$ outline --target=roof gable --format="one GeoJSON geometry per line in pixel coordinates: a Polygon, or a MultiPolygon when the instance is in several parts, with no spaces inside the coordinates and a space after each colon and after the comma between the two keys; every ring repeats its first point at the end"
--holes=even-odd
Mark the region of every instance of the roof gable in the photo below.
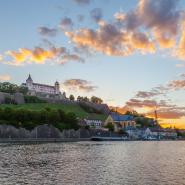
{"type": "Polygon", "coordinates": [[[133,121],[134,119],[134,117],[130,115],[123,115],[114,113],[112,114],[111,115],[112,119],[115,121],[133,121]]]}

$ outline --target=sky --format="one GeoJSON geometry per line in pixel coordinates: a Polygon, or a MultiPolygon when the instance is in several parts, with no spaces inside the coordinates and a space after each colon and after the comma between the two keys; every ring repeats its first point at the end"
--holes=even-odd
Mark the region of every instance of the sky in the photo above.
{"type": "Polygon", "coordinates": [[[68,96],[71,94],[90,97],[94,95],[102,98],[104,102],[122,112],[126,110],[135,110],[148,116],[154,116],[154,110],[157,110],[160,121],[163,126],[173,126],[185,129],[185,34],[183,31],[185,28],[185,1],[181,0],[79,0],[34,0],[30,1],[26,0],[0,0],[0,9],[0,82],[7,81],[14,83],[19,84],[24,83],[30,72],[34,82],[49,84],[53,85],[56,80],[60,81],[61,91],[65,91],[68,96]]]}

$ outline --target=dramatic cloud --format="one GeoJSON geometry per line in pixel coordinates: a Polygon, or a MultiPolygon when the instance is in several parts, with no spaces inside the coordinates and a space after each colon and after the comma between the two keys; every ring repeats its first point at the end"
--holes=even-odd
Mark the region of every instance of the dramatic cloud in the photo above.
{"type": "Polygon", "coordinates": [[[124,20],[126,16],[126,14],[122,12],[118,12],[114,14],[114,16],[116,20],[121,22],[124,21],[124,20]]]}
{"type": "Polygon", "coordinates": [[[102,16],[101,9],[95,9],[90,12],[91,16],[95,21],[99,23],[99,29],[83,28],[78,30],[65,33],[76,46],[77,47],[83,47],[89,48],[94,51],[102,53],[107,55],[120,56],[125,56],[135,53],[133,52],[148,53],[153,53],[160,49],[170,49],[173,57],[175,56],[181,59],[185,59],[185,36],[184,32],[180,30],[184,30],[184,26],[183,22],[184,14],[180,9],[177,9],[178,1],[170,0],[139,0],[136,8],[128,12],[119,12],[114,14],[114,20],[109,23],[102,20],[102,16]],[[177,41],[179,37],[179,33],[181,36],[179,43],[177,45],[177,41]]]}
{"type": "Polygon", "coordinates": [[[10,75],[4,74],[5,75],[0,75],[0,81],[7,81],[11,80],[11,76],[10,75]]]}
{"type": "Polygon", "coordinates": [[[158,107],[162,108],[166,107],[164,108],[168,107],[167,108],[171,107],[169,108],[175,107],[175,105],[168,104],[170,103],[164,100],[160,100],[158,103],[156,100],[143,100],[135,99],[133,98],[126,102],[126,104],[128,107],[137,108],[154,108],[158,107]]]}
{"type": "Polygon", "coordinates": [[[63,84],[65,87],[71,90],[79,90],[87,92],[91,92],[97,89],[97,86],[90,85],[92,84],[88,81],[81,79],[68,79],[70,80],[66,80],[63,84]]]}
{"type": "Polygon", "coordinates": [[[152,35],[161,48],[166,48],[171,47],[174,45],[177,33],[178,33],[180,18],[180,12],[181,11],[177,10],[177,5],[178,1],[170,0],[160,0],[156,1],[150,0],[140,0],[137,7],[134,11],[127,13],[124,20],[126,28],[131,31],[134,30],[142,28],[142,27],[148,30],[150,30],[152,35]]]}
{"type": "Polygon", "coordinates": [[[65,54],[67,55],[63,55],[61,59],[61,64],[63,64],[69,61],[75,61],[83,63],[85,62],[84,59],[79,56],[75,54],[65,54]]]}
{"type": "Polygon", "coordinates": [[[127,32],[120,30],[115,26],[111,24],[105,24],[107,23],[100,25],[99,29],[95,31],[91,29],[80,29],[79,31],[73,32],[65,32],[66,35],[79,47],[87,47],[94,50],[95,51],[101,52],[108,55],[123,56],[129,55],[130,54],[138,50],[145,54],[146,51],[151,52],[155,52],[155,50],[154,43],[147,38],[146,34],[139,32],[127,32]]]}
{"type": "Polygon", "coordinates": [[[150,92],[144,91],[140,91],[136,94],[136,98],[149,98],[160,95],[162,93],[156,92],[150,92]]]}
{"type": "Polygon", "coordinates": [[[100,8],[93,8],[95,9],[91,10],[90,15],[92,19],[96,22],[99,22],[102,18],[103,14],[102,13],[102,9],[100,8]]]}
{"type": "Polygon", "coordinates": [[[12,57],[16,62],[20,64],[25,62],[26,61],[32,62],[34,63],[43,64],[48,59],[53,59],[58,56],[65,53],[66,51],[66,49],[62,47],[60,48],[56,48],[54,47],[48,50],[42,49],[44,48],[37,47],[33,49],[33,50],[25,48],[20,48],[18,52],[16,51],[8,51],[7,54],[8,55],[12,57]]]}
{"type": "Polygon", "coordinates": [[[44,36],[52,36],[50,37],[55,36],[56,36],[57,32],[57,29],[45,27],[39,27],[38,30],[39,33],[44,36]]]}
{"type": "Polygon", "coordinates": [[[162,30],[160,31],[165,31],[168,33],[172,34],[172,35],[177,33],[179,17],[180,17],[180,11],[179,11],[176,9],[178,1],[170,0],[160,0],[156,1],[150,0],[140,0],[138,8],[139,22],[146,26],[146,27],[151,28],[157,29],[157,31],[162,30]]]}
{"type": "Polygon", "coordinates": [[[162,100],[158,102],[154,100],[146,100],[130,99],[126,104],[126,106],[134,109],[135,108],[146,108],[153,109],[150,111],[145,113],[146,116],[154,117],[154,110],[157,110],[157,114],[158,118],[163,119],[179,119],[185,116],[185,107],[178,106],[170,103],[164,100],[162,100]]]}
{"type": "Polygon", "coordinates": [[[20,51],[8,51],[6,52],[6,56],[8,56],[14,59],[9,62],[5,62],[6,64],[15,65],[21,65],[34,63],[37,64],[43,64],[47,61],[49,60],[54,62],[55,60],[59,61],[58,60],[64,61],[61,63],[65,63],[69,61],[77,61],[82,62],[83,60],[82,58],[77,55],[73,54],[70,54],[65,47],[61,47],[55,48],[57,47],[52,47],[48,49],[46,49],[39,47],[35,47],[34,49],[22,48],[18,50],[20,51]]]}
{"type": "Polygon", "coordinates": [[[82,5],[86,5],[90,4],[91,0],[74,0],[77,4],[82,5]]]}
{"type": "Polygon", "coordinates": [[[169,87],[171,87],[173,89],[177,90],[181,89],[185,89],[185,80],[172,80],[174,81],[170,82],[169,87]]]}
{"type": "Polygon", "coordinates": [[[150,91],[138,91],[135,96],[137,98],[150,99],[150,98],[162,95],[165,96],[165,95],[170,89],[169,87],[165,86],[161,86],[163,85],[152,88],[150,91]]]}
{"type": "Polygon", "coordinates": [[[142,100],[134,99],[130,99],[127,103],[126,101],[126,105],[130,107],[136,108],[151,107],[156,107],[157,106],[157,102],[154,100],[142,100]]]}
{"type": "Polygon", "coordinates": [[[60,24],[61,28],[65,30],[65,29],[72,28],[73,24],[72,20],[70,18],[66,17],[62,19],[60,24]]]}
{"type": "Polygon", "coordinates": [[[184,33],[185,25],[185,21],[184,21],[182,26],[181,29],[182,30],[180,39],[177,47],[176,48],[175,52],[174,50],[174,55],[178,57],[178,58],[183,60],[184,58],[185,60],[185,31],[184,33]]]}
{"type": "MultiPolygon", "coordinates": [[[[178,109],[174,108],[174,109],[167,108],[165,109],[161,109],[157,110],[157,114],[160,119],[179,119],[185,116],[185,107],[184,110],[180,110],[177,108],[178,109]]],[[[154,117],[154,112],[149,112],[145,115],[151,116],[149,117],[154,117]]]]}

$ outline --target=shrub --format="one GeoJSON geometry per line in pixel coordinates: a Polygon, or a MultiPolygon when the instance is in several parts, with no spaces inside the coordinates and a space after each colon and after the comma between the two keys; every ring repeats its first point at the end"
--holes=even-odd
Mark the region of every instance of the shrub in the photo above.
{"type": "Polygon", "coordinates": [[[71,112],[67,113],[67,114],[61,110],[52,110],[52,109],[48,111],[45,109],[40,110],[36,111],[32,111],[27,109],[17,109],[6,107],[8,108],[1,109],[0,107],[0,124],[7,124],[12,125],[18,128],[18,127],[22,127],[30,130],[39,125],[44,124],[51,124],[61,130],[66,129],[78,129],[79,127],[77,118],[75,114],[71,112]]]}
{"type": "Polygon", "coordinates": [[[24,96],[25,102],[26,103],[48,103],[46,101],[39,98],[35,96],[24,96]]]}
{"type": "Polygon", "coordinates": [[[82,109],[89,113],[103,114],[102,113],[102,111],[100,110],[98,110],[95,108],[86,104],[86,103],[80,101],[79,104],[82,109]]]}

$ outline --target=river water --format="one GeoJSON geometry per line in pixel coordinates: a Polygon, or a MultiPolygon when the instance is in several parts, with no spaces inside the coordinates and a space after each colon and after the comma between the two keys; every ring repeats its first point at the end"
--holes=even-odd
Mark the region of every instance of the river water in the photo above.
{"type": "Polygon", "coordinates": [[[23,145],[1,144],[0,147],[0,185],[71,185],[181,185],[185,184],[185,141],[158,141],[150,142],[134,141],[132,142],[88,142],[66,143],[54,143],[31,145],[23,145]]]}

